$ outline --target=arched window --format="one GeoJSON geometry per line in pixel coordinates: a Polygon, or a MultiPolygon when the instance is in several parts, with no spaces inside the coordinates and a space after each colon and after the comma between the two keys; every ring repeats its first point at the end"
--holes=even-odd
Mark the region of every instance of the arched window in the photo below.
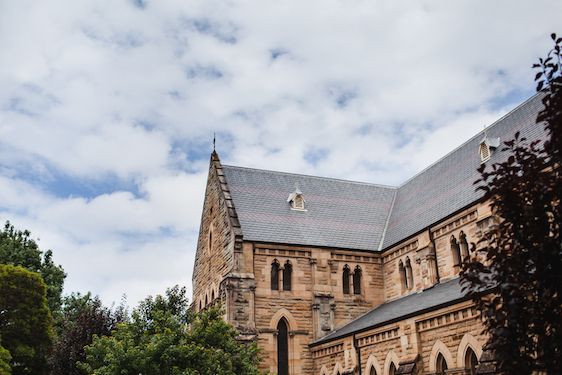
{"type": "Polygon", "coordinates": [[[205,296],[205,308],[208,304],[208,298],[209,297],[205,296]]]}
{"type": "Polygon", "coordinates": [[[362,276],[361,272],[361,268],[357,265],[356,267],[353,274],[353,291],[355,295],[360,295],[361,293],[361,276],[362,276]]]}
{"type": "Polygon", "coordinates": [[[277,326],[277,343],[278,375],[289,375],[289,358],[288,351],[289,347],[288,342],[288,325],[285,319],[281,318],[277,326]]]}
{"type": "Polygon", "coordinates": [[[271,290],[279,290],[279,262],[275,259],[271,265],[271,290]]]}
{"type": "Polygon", "coordinates": [[[468,346],[465,356],[465,368],[467,371],[468,369],[467,374],[474,375],[476,374],[476,370],[478,363],[478,359],[474,351],[469,347],[468,346]]]}
{"type": "Polygon", "coordinates": [[[406,289],[407,289],[407,283],[406,272],[402,260],[400,260],[398,264],[398,269],[400,278],[400,282],[403,290],[406,289]]]}
{"type": "Polygon", "coordinates": [[[451,241],[450,239],[451,244],[451,248],[453,260],[453,265],[458,267],[461,263],[460,247],[455,237],[451,235],[451,241]]]}
{"type": "Polygon", "coordinates": [[[412,289],[413,287],[413,273],[411,265],[410,260],[409,258],[406,258],[405,267],[404,265],[407,283],[407,289],[412,289]]]}
{"type": "Polygon", "coordinates": [[[441,353],[439,353],[436,360],[436,374],[443,375],[445,375],[446,371],[448,368],[446,361],[444,357],[441,353]]]}
{"type": "Polygon", "coordinates": [[[469,254],[468,247],[468,243],[466,237],[466,235],[461,231],[459,235],[459,244],[460,248],[461,262],[468,258],[469,254]]]}
{"type": "Polygon", "coordinates": [[[389,375],[395,375],[396,373],[396,367],[394,363],[392,361],[389,368],[389,375]]]}
{"type": "Polygon", "coordinates": [[[212,247],[213,235],[213,231],[212,226],[209,230],[208,241],[208,249],[207,249],[209,254],[213,253],[212,252],[212,247]]]}
{"type": "Polygon", "coordinates": [[[343,269],[342,279],[343,291],[344,294],[350,294],[350,269],[348,265],[346,264],[343,269]]]}
{"type": "Polygon", "coordinates": [[[291,262],[287,261],[284,266],[283,273],[283,290],[285,291],[289,291],[291,290],[292,278],[292,267],[291,262]]]}
{"type": "Polygon", "coordinates": [[[375,367],[372,365],[369,372],[369,375],[377,375],[375,367]]]}
{"type": "Polygon", "coordinates": [[[200,299],[199,304],[199,311],[203,310],[202,309],[202,302],[200,299]]]}
{"type": "Polygon", "coordinates": [[[211,293],[211,302],[215,300],[215,296],[214,289],[211,293]]]}

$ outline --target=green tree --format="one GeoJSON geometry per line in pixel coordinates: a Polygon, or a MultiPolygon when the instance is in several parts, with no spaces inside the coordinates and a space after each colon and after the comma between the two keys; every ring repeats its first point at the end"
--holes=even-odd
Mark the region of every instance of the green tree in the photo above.
{"type": "Polygon", "coordinates": [[[47,250],[44,254],[39,248],[36,242],[32,239],[29,231],[16,230],[10,222],[6,222],[2,231],[0,229],[0,264],[8,264],[21,266],[30,271],[39,273],[44,280],[47,286],[47,296],[48,304],[52,314],[56,315],[59,311],[61,306],[61,297],[63,288],[64,280],[66,276],[61,266],[54,263],[52,257],[52,250],[47,250]]]}
{"type": "Polygon", "coordinates": [[[46,297],[46,286],[42,278],[37,273],[31,272],[19,266],[5,265],[0,265],[0,335],[4,348],[8,350],[12,358],[10,363],[14,375],[32,374],[39,375],[47,373],[47,357],[52,340],[52,320],[46,297]]]}
{"type": "Polygon", "coordinates": [[[486,347],[492,360],[486,366],[495,366],[498,374],[530,374],[536,371],[543,371],[550,375],[559,374],[562,367],[562,225],[562,78],[560,74],[562,61],[561,51],[562,39],[553,34],[554,47],[546,57],[533,66],[539,70],[535,77],[544,108],[538,115],[536,126],[544,126],[547,138],[543,145],[538,142],[530,142],[516,134],[515,139],[505,142],[504,149],[511,153],[508,159],[489,168],[481,168],[480,187],[492,204],[492,209],[499,222],[483,238],[484,247],[478,256],[464,263],[462,277],[465,286],[471,290],[484,318],[484,323],[489,339],[486,347]],[[476,292],[485,289],[494,289],[493,295],[482,296],[476,292]]]}
{"type": "Polygon", "coordinates": [[[11,357],[9,351],[2,346],[0,344],[0,375],[10,375],[12,374],[10,365],[11,357]]]}
{"type": "Polygon", "coordinates": [[[87,354],[86,363],[81,363],[81,367],[87,374],[106,375],[175,375],[196,374],[211,375],[260,374],[257,368],[258,360],[256,343],[247,345],[236,341],[237,331],[223,320],[219,309],[215,308],[199,313],[189,312],[185,289],[177,287],[166,290],[166,295],[146,298],[133,312],[130,322],[120,324],[111,337],[96,337],[91,345],[85,348],[87,354]]]}
{"type": "Polygon", "coordinates": [[[83,295],[76,293],[64,298],[62,310],[56,325],[57,334],[49,360],[52,375],[76,375],[84,373],[77,368],[77,362],[86,360],[84,347],[91,344],[94,335],[109,336],[119,323],[126,320],[126,311],[123,302],[115,309],[104,306],[98,296],[92,297],[90,293],[83,295]]]}

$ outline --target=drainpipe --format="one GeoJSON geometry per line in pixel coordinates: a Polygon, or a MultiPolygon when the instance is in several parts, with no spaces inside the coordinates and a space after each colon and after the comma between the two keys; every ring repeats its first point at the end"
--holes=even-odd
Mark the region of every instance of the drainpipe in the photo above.
{"type": "Polygon", "coordinates": [[[358,375],[362,375],[362,371],[361,356],[360,348],[358,346],[358,341],[356,338],[355,333],[353,336],[353,345],[355,350],[357,354],[357,361],[358,371],[358,375]]]}

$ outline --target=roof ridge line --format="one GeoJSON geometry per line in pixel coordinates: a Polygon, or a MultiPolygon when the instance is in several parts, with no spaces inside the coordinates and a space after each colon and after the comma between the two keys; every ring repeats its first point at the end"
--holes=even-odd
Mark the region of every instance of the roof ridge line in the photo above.
{"type": "Polygon", "coordinates": [[[398,189],[395,189],[391,205],[386,219],[384,228],[381,237],[377,251],[382,251],[386,234],[391,215],[393,210],[397,194],[398,194],[398,189]]]}
{"type": "Polygon", "coordinates": [[[536,97],[540,95],[540,93],[536,93],[512,109],[507,112],[502,116],[484,129],[480,131],[457,147],[446,154],[426,167],[409,178],[397,186],[398,189],[402,187],[412,180],[420,175],[458,150],[467,144],[472,141],[480,135],[484,133],[489,129],[497,125],[497,124],[532,100],[536,97]]]}
{"type": "Polygon", "coordinates": [[[365,185],[369,186],[385,188],[395,190],[399,188],[396,186],[386,185],[360,181],[351,180],[347,180],[342,178],[334,178],[330,177],[309,175],[300,173],[295,173],[280,171],[264,169],[238,166],[234,165],[222,164],[223,167],[258,171],[286,175],[298,176],[317,179],[326,180],[336,181],[361,185],[365,185]]]}

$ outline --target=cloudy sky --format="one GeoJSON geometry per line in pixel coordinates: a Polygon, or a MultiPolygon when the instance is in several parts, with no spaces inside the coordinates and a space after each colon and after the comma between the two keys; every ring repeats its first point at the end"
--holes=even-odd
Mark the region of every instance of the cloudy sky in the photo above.
{"type": "Polygon", "coordinates": [[[0,0],[0,221],[9,220],[19,228],[31,230],[43,249],[53,248],[56,260],[67,270],[66,292],[91,290],[109,303],[127,293],[129,304],[178,283],[191,288],[192,267],[213,133],[217,133],[217,148],[223,163],[395,185],[426,167],[533,94],[531,65],[550,48],[550,32],[561,32],[561,1],[402,1],[320,0],[300,1],[173,0],[19,1],[0,0]]]}

